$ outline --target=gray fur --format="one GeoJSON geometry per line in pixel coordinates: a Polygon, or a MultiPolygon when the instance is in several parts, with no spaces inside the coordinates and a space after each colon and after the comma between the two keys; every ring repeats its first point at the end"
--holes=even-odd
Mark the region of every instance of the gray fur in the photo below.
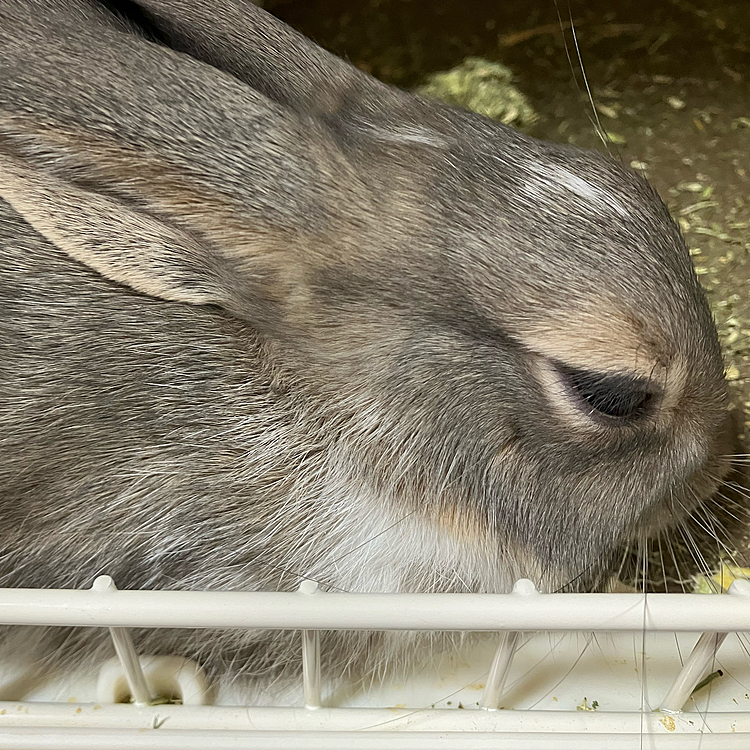
{"type": "MultiPolygon", "coordinates": [[[[659,527],[694,507],[721,475],[725,389],[716,332],[681,236],[648,183],[603,155],[531,139],[488,120],[389,88],[333,57],[252,5],[235,1],[143,0],[139,26],[85,0],[1,0],[0,5],[0,497],[3,513],[0,583],[6,586],[84,586],[106,571],[123,587],[293,590],[302,574],[334,588],[359,591],[501,591],[525,574],[545,588],[599,586],[611,568],[614,553],[643,529],[659,527]],[[623,424],[593,419],[564,390],[552,360],[578,368],[652,378],[661,393],[657,413],[623,424]]],[[[279,669],[293,652],[288,635],[155,633],[144,637],[148,650],[197,655],[220,677],[233,661],[250,674],[279,669]]],[[[347,660],[345,646],[379,659],[374,636],[329,651],[331,659],[347,660]]]]}

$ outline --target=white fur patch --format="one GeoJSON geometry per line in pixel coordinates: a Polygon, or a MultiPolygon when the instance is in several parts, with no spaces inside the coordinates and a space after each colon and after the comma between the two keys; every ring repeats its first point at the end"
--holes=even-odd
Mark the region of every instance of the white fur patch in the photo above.
{"type": "Polygon", "coordinates": [[[558,194],[568,192],[572,193],[590,204],[593,211],[613,211],[623,218],[627,218],[629,214],[626,208],[610,193],[586,180],[563,167],[557,166],[543,166],[531,163],[525,166],[534,181],[530,184],[536,189],[541,188],[541,192],[549,193],[553,192],[558,194]]]}

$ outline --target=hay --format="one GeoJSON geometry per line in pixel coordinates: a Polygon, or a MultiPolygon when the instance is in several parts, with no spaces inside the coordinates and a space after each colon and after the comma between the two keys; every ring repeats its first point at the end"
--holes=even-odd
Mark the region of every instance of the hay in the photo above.
{"type": "Polygon", "coordinates": [[[529,128],[537,119],[537,115],[527,98],[513,83],[513,74],[509,69],[498,63],[494,63],[478,57],[469,57],[458,66],[448,71],[435,73],[429,76],[425,85],[418,89],[418,93],[438,99],[452,105],[461,107],[520,129],[529,128]]]}

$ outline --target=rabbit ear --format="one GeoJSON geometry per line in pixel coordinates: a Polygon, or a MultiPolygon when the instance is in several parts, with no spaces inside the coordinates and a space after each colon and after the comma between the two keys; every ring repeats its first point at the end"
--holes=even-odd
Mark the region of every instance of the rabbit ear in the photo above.
{"type": "Polygon", "coordinates": [[[349,200],[363,206],[362,186],[325,127],[310,117],[302,118],[226,74],[179,53],[131,35],[100,27],[94,33],[73,25],[63,28],[20,12],[15,17],[11,14],[0,23],[0,168],[0,195],[57,247],[110,278],[151,295],[184,302],[219,304],[272,336],[291,329],[284,319],[304,296],[304,280],[336,250],[332,237],[341,236],[341,205],[349,200]]]}
{"type": "Polygon", "coordinates": [[[8,137],[9,128],[0,116],[0,195],[18,214],[56,247],[104,276],[150,296],[191,304],[217,304],[272,336],[285,326],[284,312],[291,298],[302,293],[303,279],[302,266],[294,255],[294,240],[284,237],[282,229],[240,217],[227,197],[205,188],[183,169],[156,155],[140,155],[124,145],[102,140],[88,133],[46,132],[44,127],[19,127],[14,119],[13,138],[8,137]]]}
{"type": "Polygon", "coordinates": [[[231,74],[274,101],[299,111],[326,113],[340,112],[341,108],[351,104],[348,100],[355,90],[358,96],[396,97],[398,93],[341,59],[331,54],[267,12],[245,0],[218,0],[208,3],[197,0],[138,0],[137,7],[144,12],[153,31],[170,46],[231,74]]]}
{"type": "Polygon", "coordinates": [[[192,304],[227,303],[221,283],[221,270],[203,246],[191,236],[148,215],[125,206],[122,202],[84,190],[44,173],[11,156],[0,154],[0,194],[34,229],[64,252],[107,277],[149,295],[192,304]]]}

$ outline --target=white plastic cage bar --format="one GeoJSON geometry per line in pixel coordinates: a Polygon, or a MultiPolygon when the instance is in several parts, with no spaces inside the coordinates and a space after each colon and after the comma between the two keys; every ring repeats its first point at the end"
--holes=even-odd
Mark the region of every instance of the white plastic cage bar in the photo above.
{"type": "MultiPolygon", "coordinates": [[[[164,628],[246,628],[300,630],[397,630],[494,632],[507,630],[518,631],[744,632],[750,629],[750,600],[744,596],[716,596],[685,594],[538,594],[532,585],[510,594],[382,594],[317,592],[315,596],[297,592],[241,592],[121,590],[110,591],[59,589],[0,589],[0,624],[11,625],[164,628]]],[[[729,593],[750,594],[750,581],[735,580],[729,593]]]]}
{"type": "Polygon", "coordinates": [[[487,710],[496,710],[500,708],[500,702],[503,696],[503,692],[520,634],[516,631],[507,631],[502,636],[494,657],[480,703],[480,707],[487,710]]]}
{"type": "MultiPolygon", "coordinates": [[[[665,719],[685,730],[697,715],[679,712],[711,664],[727,633],[750,630],[750,582],[735,580],[727,595],[633,594],[539,594],[531,581],[519,581],[511,594],[355,594],[318,592],[316,583],[304,580],[297,593],[278,593],[118,591],[109,577],[101,576],[90,590],[0,589],[0,624],[108,627],[136,705],[79,706],[72,722],[68,705],[52,703],[0,703],[0,748],[135,748],[246,747],[251,740],[253,748],[300,747],[392,747],[394,731],[361,731],[365,728],[392,724],[400,748],[496,747],[501,731],[504,748],[624,748],[693,748],[690,735],[664,735],[665,719]],[[558,631],[703,632],[661,704],[664,713],[617,713],[586,714],[567,711],[447,711],[439,709],[418,712],[391,708],[324,708],[321,700],[320,629],[502,631],[501,638],[479,706],[497,710],[522,631],[558,631]],[[302,630],[304,707],[146,706],[153,693],[128,633],[129,627],[212,628],[269,628],[302,630]],[[180,731],[159,730],[167,719],[180,731]],[[155,736],[143,729],[159,729],[155,736]]],[[[730,715],[732,731],[700,734],[700,748],[750,748],[750,710],[730,715]]]]}
{"type": "MultiPolygon", "coordinates": [[[[309,630],[302,630],[302,659],[303,685],[305,700],[305,707],[309,709],[320,708],[322,704],[321,695],[320,635],[319,631],[309,630]]],[[[304,594],[314,595],[319,588],[316,582],[305,580],[300,584],[299,591],[304,594]]]]}
{"type": "Polygon", "coordinates": [[[137,730],[101,731],[93,730],[38,729],[0,733],[0,750],[48,750],[52,747],[67,750],[205,750],[288,750],[295,747],[311,750],[458,750],[540,750],[551,748],[557,750],[698,750],[748,750],[747,734],[702,735],[700,746],[694,737],[692,744],[687,744],[683,736],[655,735],[646,738],[613,733],[583,734],[540,733],[532,736],[527,733],[503,734],[501,740],[495,732],[478,732],[468,733],[448,732],[400,733],[396,740],[386,732],[323,731],[312,733],[291,731],[287,733],[259,732],[253,734],[251,745],[246,735],[221,730],[198,732],[190,735],[183,731],[160,730],[149,735],[137,730]]]}
{"type": "Polygon", "coordinates": [[[680,712],[698,683],[705,674],[711,661],[715,658],[718,651],[728,634],[724,633],[703,633],[661,704],[661,710],[673,713],[680,712]]]}
{"type": "MultiPolygon", "coordinates": [[[[153,699],[130,634],[126,628],[116,627],[110,627],[109,630],[115,651],[125,674],[134,702],[139,705],[146,705],[153,699]]],[[[100,576],[95,580],[92,588],[96,591],[107,592],[112,592],[117,590],[113,580],[110,576],[100,576]]]]}

